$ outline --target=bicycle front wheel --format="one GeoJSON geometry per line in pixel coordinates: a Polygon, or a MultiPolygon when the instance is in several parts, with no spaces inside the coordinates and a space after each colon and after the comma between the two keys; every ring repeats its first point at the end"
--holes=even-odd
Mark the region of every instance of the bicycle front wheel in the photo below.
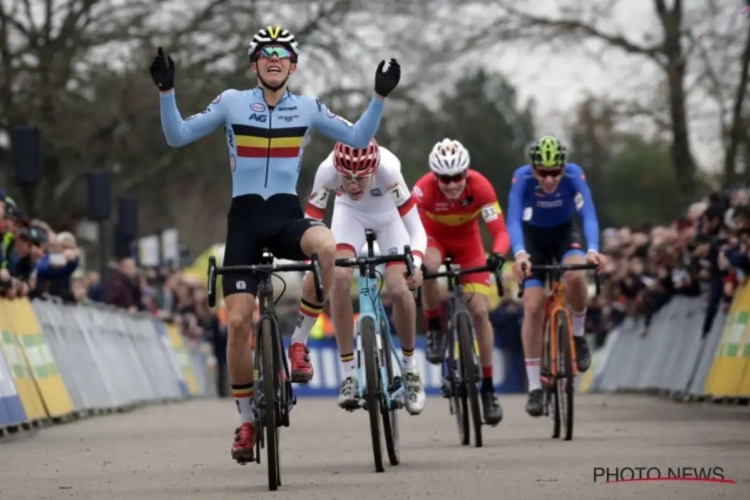
{"type": "Polygon", "coordinates": [[[474,429],[475,443],[475,447],[482,447],[482,433],[481,429],[482,421],[482,415],[480,409],[479,396],[477,384],[478,382],[478,368],[474,354],[474,344],[470,319],[467,313],[459,314],[457,325],[459,340],[463,383],[467,390],[473,425],[474,429]]]}
{"type": "Polygon", "coordinates": [[[262,363],[262,385],[264,409],[264,422],[266,438],[266,447],[268,463],[268,482],[270,491],[276,491],[280,483],[280,476],[277,421],[278,417],[277,411],[276,390],[279,384],[278,374],[275,370],[273,336],[272,332],[273,326],[269,319],[265,318],[261,322],[260,328],[261,338],[260,344],[262,363]]]}
{"type": "Polygon", "coordinates": [[[544,376],[542,385],[544,398],[545,409],[549,412],[549,406],[552,405],[553,425],[553,429],[552,438],[560,438],[561,424],[559,395],[556,390],[557,384],[556,380],[557,374],[557,370],[552,370],[551,339],[551,325],[549,319],[545,319],[544,328],[544,343],[541,370],[544,376]]]}
{"type": "MultiPolygon", "coordinates": [[[[400,459],[398,423],[396,401],[390,401],[395,406],[392,408],[388,408],[387,403],[391,399],[383,397],[382,402],[381,411],[386,448],[390,464],[394,466],[400,464],[400,459]]],[[[383,342],[383,354],[386,371],[387,380],[383,384],[385,390],[390,393],[392,387],[395,388],[397,382],[393,365],[393,355],[391,351],[391,344],[389,338],[382,338],[383,342]]],[[[386,336],[386,326],[381,323],[381,335],[386,336]]]]}
{"type": "Polygon", "coordinates": [[[382,451],[380,431],[380,401],[381,403],[379,369],[375,333],[375,324],[371,317],[362,318],[360,335],[362,340],[365,368],[366,388],[366,397],[365,399],[369,416],[372,442],[373,454],[375,464],[376,472],[384,472],[382,456],[382,451]]]}
{"type": "Polygon", "coordinates": [[[570,330],[568,311],[562,310],[557,313],[557,346],[558,350],[557,359],[557,398],[559,401],[561,418],[565,433],[564,440],[571,440],[573,435],[574,419],[574,383],[572,350],[571,346],[573,339],[570,330]]]}

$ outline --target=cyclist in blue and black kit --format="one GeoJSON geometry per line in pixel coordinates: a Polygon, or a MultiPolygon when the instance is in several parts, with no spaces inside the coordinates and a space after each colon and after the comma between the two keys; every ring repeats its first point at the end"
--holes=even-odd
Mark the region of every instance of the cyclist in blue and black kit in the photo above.
{"type": "MultiPolygon", "coordinates": [[[[294,95],[287,90],[287,80],[296,71],[299,51],[295,37],[287,30],[277,26],[270,26],[258,31],[250,43],[248,52],[251,71],[258,76],[258,87],[248,90],[226,90],[216,97],[203,112],[183,120],[176,106],[174,87],[174,62],[160,48],[149,70],[161,93],[160,102],[162,127],[169,146],[182,147],[222,127],[226,134],[233,185],[232,202],[228,215],[227,238],[223,265],[230,266],[259,264],[263,247],[268,247],[276,257],[294,260],[306,260],[315,250],[319,253],[324,289],[327,296],[333,280],[335,241],[331,232],[322,222],[304,218],[296,190],[303,151],[312,129],[316,129],[331,139],[358,148],[366,147],[377,131],[382,115],[385,97],[398,85],[401,67],[391,58],[388,70],[383,72],[384,60],[376,69],[375,94],[363,116],[353,125],[333,113],[316,97],[294,95]]],[[[232,275],[223,277],[223,292],[227,309],[228,331],[227,362],[234,399],[240,414],[241,424],[236,433],[231,456],[239,462],[252,462],[255,439],[253,400],[253,366],[249,340],[258,282],[255,275],[232,275]]],[[[311,310],[321,310],[323,305],[316,302],[313,283],[303,290],[302,302],[311,310]]]]}
{"type": "MultiPolygon", "coordinates": [[[[542,265],[552,259],[568,264],[595,263],[602,269],[605,257],[598,253],[599,226],[594,205],[582,168],[566,161],[566,149],[555,137],[545,135],[531,147],[529,153],[530,164],[521,167],[514,172],[509,198],[506,222],[515,259],[515,271],[519,278],[524,280],[525,291],[523,297],[524,316],[522,334],[529,387],[529,395],[526,411],[533,417],[539,417],[543,411],[540,368],[543,340],[544,300],[544,274],[533,270],[533,265],[542,265]],[[580,213],[587,246],[586,252],[582,248],[580,236],[573,222],[574,212],[580,213]]],[[[584,327],[588,289],[583,271],[567,272],[565,277],[572,320],[578,368],[582,372],[588,370],[591,360],[590,353],[584,335],[584,327]]]]}

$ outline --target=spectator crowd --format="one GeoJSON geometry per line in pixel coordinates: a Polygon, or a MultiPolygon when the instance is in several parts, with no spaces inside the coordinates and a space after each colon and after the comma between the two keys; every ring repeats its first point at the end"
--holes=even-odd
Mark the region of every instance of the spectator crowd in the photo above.
{"type": "Polygon", "coordinates": [[[81,267],[81,253],[74,235],[68,232],[56,232],[41,220],[28,218],[15,201],[0,188],[0,297],[11,299],[22,297],[35,298],[54,297],[68,304],[102,303],[117,307],[132,313],[148,313],[180,326],[183,336],[188,343],[207,341],[214,344],[217,361],[221,365],[225,359],[226,335],[215,312],[208,308],[204,284],[187,281],[178,270],[139,269],[133,259],[127,257],[111,267],[103,278],[97,271],[85,271],[81,267]]]}
{"type": "MultiPolygon", "coordinates": [[[[629,316],[639,323],[642,336],[647,334],[651,318],[675,296],[706,297],[706,313],[703,329],[704,335],[708,332],[718,311],[729,306],[737,289],[750,274],[750,187],[712,194],[689,207],[684,216],[667,225],[644,224],[634,228],[606,228],[602,235],[602,249],[611,259],[603,281],[602,294],[592,298],[588,310],[587,331],[596,335],[596,345],[602,345],[607,333],[629,316]]],[[[205,284],[188,279],[177,270],[163,269],[139,269],[134,259],[126,258],[109,268],[106,276],[80,268],[81,254],[74,235],[68,232],[55,232],[44,221],[28,219],[18,205],[0,189],[0,298],[54,296],[67,303],[104,303],[134,313],[148,313],[179,325],[187,343],[205,341],[212,344],[219,375],[223,375],[226,361],[226,329],[220,315],[207,307],[205,284]]],[[[491,314],[496,331],[518,330],[519,338],[510,340],[509,348],[520,349],[520,327],[523,312],[514,294],[507,294],[491,314]]],[[[224,396],[225,380],[218,381],[218,393],[224,396]]]]}
{"type": "Polygon", "coordinates": [[[685,215],[668,225],[645,224],[636,228],[604,229],[602,237],[602,250],[612,258],[601,296],[592,299],[587,320],[588,331],[597,335],[597,345],[603,343],[606,333],[629,316],[639,322],[641,335],[647,335],[651,318],[675,296],[705,297],[707,306],[703,329],[704,336],[709,332],[718,311],[729,307],[737,289],[750,274],[750,189],[746,187],[714,193],[689,207],[685,215]]]}

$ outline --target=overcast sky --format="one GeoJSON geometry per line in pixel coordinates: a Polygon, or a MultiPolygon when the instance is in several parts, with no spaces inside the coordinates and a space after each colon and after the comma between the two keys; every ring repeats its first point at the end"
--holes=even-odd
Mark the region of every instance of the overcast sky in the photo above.
{"type": "MultiPolygon", "coordinates": [[[[503,72],[517,88],[522,101],[533,97],[537,102],[537,126],[539,133],[563,134],[575,107],[587,94],[628,99],[638,99],[645,103],[652,99],[664,79],[662,71],[645,58],[627,55],[615,49],[601,54],[599,45],[595,43],[557,48],[528,42],[498,43],[478,54],[469,54],[444,61],[445,72],[455,79],[463,75],[463,68],[479,65],[503,72]]],[[[395,56],[402,61],[404,82],[424,76],[417,73],[418,51],[407,43],[398,44],[395,48],[356,53],[345,48],[344,52],[350,62],[343,71],[332,72],[305,58],[305,39],[300,39],[303,56],[300,62],[300,74],[293,79],[311,93],[322,93],[334,78],[340,78],[360,85],[372,80],[372,73],[378,60],[395,56]]],[[[611,33],[619,32],[635,42],[642,42],[648,33],[659,40],[661,31],[651,0],[515,0],[514,6],[533,9],[534,14],[557,17],[561,7],[575,5],[584,6],[584,10],[606,3],[616,4],[613,14],[597,26],[611,33]]],[[[689,100],[690,130],[694,154],[702,167],[715,169],[723,160],[722,148],[718,138],[718,122],[716,106],[698,92],[689,100]]],[[[435,20],[418,36],[440,43],[450,39],[451,30],[465,30],[461,22],[492,23],[500,11],[494,4],[476,6],[470,1],[431,0],[435,20]]],[[[256,0],[264,23],[299,25],[299,20],[309,6],[318,3],[306,0],[280,1],[256,0]]],[[[382,20],[370,12],[351,22],[375,47],[388,45],[375,27],[379,21],[389,23],[391,28],[403,20],[395,18],[382,20]]],[[[193,7],[197,9],[209,0],[169,0],[158,3],[159,15],[155,22],[166,23],[193,7]]],[[[738,0],[713,0],[725,8],[727,18],[748,22],[748,16],[741,17],[742,3],[738,0]]],[[[691,10],[702,8],[712,0],[684,0],[689,25],[704,21],[691,10]]],[[[442,78],[434,83],[428,84],[422,94],[427,101],[452,83],[442,78]]],[[[257,26],[248,26],[247,32],[237,32],[237,37],[250,39],[257,26]]],[[[227,61],[233,64],[244,58],[244,54],[228,54],[227,61]]],[[[629,124],[631,128],[648,131],[641,122],[629,124]]],[[[377,2],[392,3],[400,0],[372,0],[368,5],[373,6],[377,2]]],[[[110,4],[126,4],[128,0],[110,0],[110,4]]],[[[182,110],[185,117],[198,110],[182,110]]],[[[37,0],[33,5],[41,8],[45,3],[37,0]]],[[[15,0],[0,0],[5,6],[15,0]]],[[[404,23],[403,30],[415,29],[404,23]]],[[[111,60],[112,53],[108,50],[106,54],[111,60]]],[[[207,102],[215,96],[206,96],[207,102]]],[[[249,78],[248,87],[254,83],[249,78]]]]}

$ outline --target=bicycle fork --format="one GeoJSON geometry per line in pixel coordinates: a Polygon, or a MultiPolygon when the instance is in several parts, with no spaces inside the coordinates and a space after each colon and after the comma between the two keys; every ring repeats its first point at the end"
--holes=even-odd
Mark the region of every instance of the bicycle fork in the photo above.
{"type": "MultiPolygon", "coordinates": [[[[403,407],[404,403],[403,401],[404,389],[400,375],[396,375],[390,385],[386,385],[388,380],[388,374],[384,357],[385,353],[383,347],[383,335],[381,326],[377,318],[373,318],[375,321],[375,351],[374,356],[378,369],[380,382],[380,386],[375,388],[364,388],[364,358],[361,337],[358,332],[355,338],[355,348],[357,364],[358,382],[358,396],[360,408],[367,409],[366,402],[366,397],[367,391],[374,390],[380,393],[379,395],[389,409],[395,409],[403,407]]],[[[395,346],[393,340],[390,335],[386,335],[390,353],[395,353],[395,346]]],[[[394,363],[393,358],[389,362],[394,363]]]]}

